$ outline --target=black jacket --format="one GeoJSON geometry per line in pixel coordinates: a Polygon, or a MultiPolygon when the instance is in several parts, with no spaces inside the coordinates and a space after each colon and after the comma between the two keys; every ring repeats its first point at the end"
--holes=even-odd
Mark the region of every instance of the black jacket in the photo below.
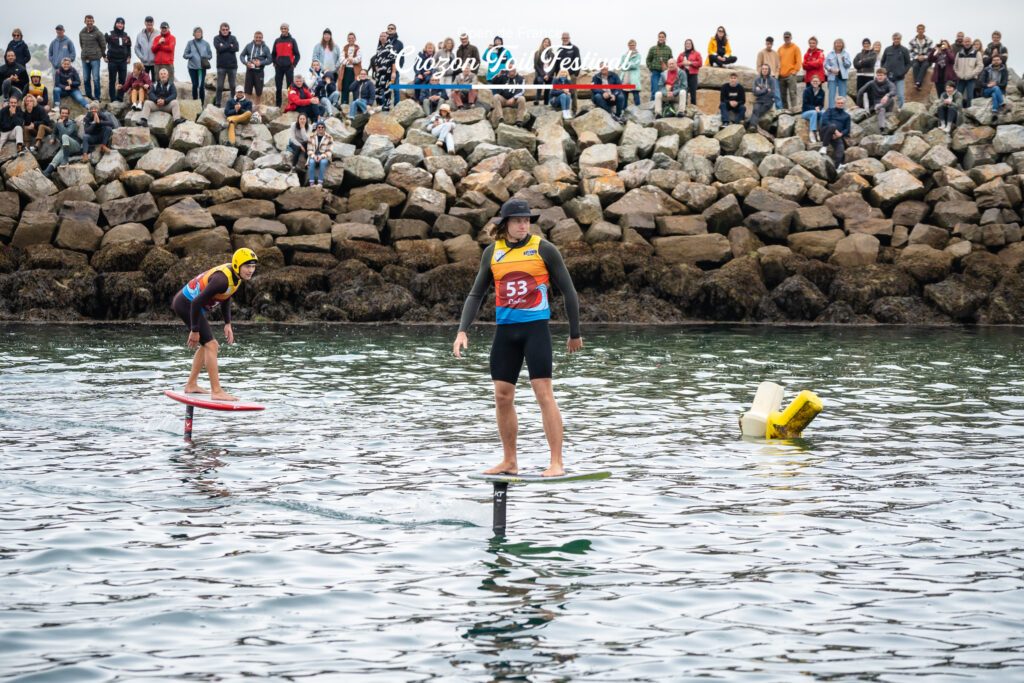
{"type": "Polygon", "coordinates": [[[577,46],[571,44],[569,45],[560,45],[555,48],[555,58],[552,73],[556,75],[563,69],[568,71],[571,78],[575,79],[579,74],[581,69],[580,56],[580,52],[577,46]]]}
{"type": "Polygon", "coordinates": [[[213,39],[213,47],[216,54],[216,68],[219,69],[237,70],[236,56],[239,50],[239,44],[235,36],[229,33],[227,37],[222,36],[219,32],[213,39]]]}
{"type": "Polygon", "coordinates": [[[524,77],[518,74],[514,77],[510,76],[507,72],[503,71],[492,80],[492,85],[506,85],[510,87],[503,89],[499,89],[495,91],[495,95],[508,99],[520,95],[524,95],[524,90],[522,86],[524,83],[524,77]]]}
{"type": "Polygon", "coordinates": [[[744,87],[738,83],[734,86],[728,83],[721,85],[720,94],[720,101],[731,109],[734,108],[728,105],[729,100],[737,100],[737,108],[740,106],[745,106],[746,100],[746,95],[744,87]]]}
{"type": "Polygon", "coordinates": [[[896,81],[903,80],[910,69],[912,64],[912,60],[908,49],[902,45],[898,46],[891,45],[883,50],[880,66],[886,69],[890,80],[896,81]]]}
{"type": "Polygon", "coordinates": [[[24,92],[29,83],[28,75],[24,66],[16,61],[12,63],[4,62],[0,69],[0,82],[5,81],[16,73],[19,81],[15,84],[18,89],[24,92]]]}
{"type": "Polygon", "coordinates": [[[109,62],[117,64],[126,63],[131,59],[132,49],[131,39],[127,33],[123,30],[115,29],[106,34],[106,57],[109,62]]]}
{"type": "Polygon", "coordinates": [[[6,51],[15,51],[15,61],[25,67],[31,60],[31,56],[29,48],[24,40],[11,40],[8,44],[6,51]]]}
{"type": "Polygon", "coordinates": [[[9,132],[18,126],[24,126],[25,122],[23,112],[19,107],[12,116],[8,106],[4,106],[0,112],[0,132],[9,132]]]}
{"type": "Polygon", "coordinates": [[[1008,69],[1004,65],[997,70],[990,65],[983,70],[981,77],[981,82],[986,89],[990,82],[994,81],[999,88],[1005,93],[1007,89],[1008,81],[1008,69]]]}
{"type": "Polygon", "coordinates": [[[148,99],[154,102],[163,99],[166,103],[175,100],[177,96],[176,88],[173,81],[169,80],[165,83],[162,83],[158,80],[153,83],[149,93],[148,99]]]}

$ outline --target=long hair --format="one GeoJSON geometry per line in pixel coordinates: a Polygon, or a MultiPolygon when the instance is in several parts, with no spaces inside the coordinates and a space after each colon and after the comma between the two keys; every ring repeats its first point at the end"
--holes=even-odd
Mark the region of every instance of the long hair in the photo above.
{"type": "Polygon", "coordinates": [[[724,26],[719,26],[715,34],[716,42],[718,39],[718,31],[720,30],[722,34],[721,41],[720,39],[721,46],[728,45],[728,37],[727,32],[724,26]]]}
{"type": "Polygon", "coordinates": [[[328,30],[324,30],[324,34],[331,36],[325,41],[322,36],[321,45],[329,50],[333,51],[335,44],[333,38],[333,33],[328,30]]]}

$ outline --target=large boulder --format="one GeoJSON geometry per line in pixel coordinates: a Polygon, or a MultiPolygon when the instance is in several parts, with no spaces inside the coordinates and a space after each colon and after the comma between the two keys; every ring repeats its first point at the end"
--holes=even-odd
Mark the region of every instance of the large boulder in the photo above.
{"type": "Polygon", "coordinates": [[[145,171],[156,178],[160,178],[186,170],[185,153],[171,149],[155,148],[145,153],[136,164],[136,169],[145,171]]]}
{"type": "Polygon", "coordinates": [[[485,121],[480,122],[468,125],[459,125],[454,128],[453,135],[457,153],[469,155],[480,143],[496,143],[496,138],[494,130],[489,122],[485,121]]]}
{"type": "Polygon", "coordinates": [[[330,216],[319,211],[300,210],[293,212],[280,214],[277,219],[286,226],[290,236],[324,234],[330,231],[332,222],[330,216]]]}
{"type": "Polygon", "coordinates": [[[725,234],[732,228],[743,224],[743,212],[735,195],[728,194],[714,203],[701,213],[704,218],[710,231],[725,234]]]}
{"type": "Polygon", "coordinates": [[[112,134],[110,147],[121,154],[128,162],[135,162],[156,146],[149,128],[134,126],[126,126],[115,128],[112,134]]]}
{"type": "Polygon", "coordinates": [[[70,220],[64,219],[53,243],[59,248],[82,252],[91,253],[99,249],[104,232],[93,222],[77,220],[70,220]]]}
{"type": "Polygon", "coordinates": [[[604,144],[592,145],[584,150],[579,157],[579,165],[581,170],[588,167],[593,167],[602,168],[614,171],[618,168],[619,160],[618,147],[614,144],[604,144]]]}
{"type": "Polygon", "coordinates": [[[160,214],[152,193],[144,193],[121,199],[110,200],[102,204],[102,211],[108,225],[115,226],[126,223],[145,223],[154,219],[160,214]]]}
{"type": "Polygon", "coordinates": [[[197,203],[191,196],[186,198],[170,206],[162,211],[157,219],[155,227],[166,229],[170,235],[174,235],[203,229],[214,228],[216,224],[208,211],[197,203]]]}
{"type": "Polygon", "coordinates": [[[918,286],[914,279],[903,270],[892,265],[882,264],[871,265],[840,269],[831,282],[830,297],[833,301],[842,301],[848,303],[855,312],[862,313],[868,310],[875,301],[884,297],[906,297],[918,294],[918,286]]]}
{"type": "Polygon", "coordinates": [[[207,127],[191,121],[186,121],[175,126],[170,138],[169,148],[185,154],[191,150],[214,144],[214,138],[212,133],[207,127]]]}
{"type": "Polygon", "coordinates": [[[415,187],[409,194],[402,211],[403,218],[420,219],[432,224],[444,213],[446,206],[446,197],[441,193],[425,187],[415,187]]]}
{"type": "Polygon", "coordinates": [[[726,155],[718,157],[715,162],[714,171],[716,179],[723,183],[730,183],[744,179],[760,180],[760,175],[754,162],[741,156],[726,155]]]}
{"type": "Polygon", "coordinates": [[[377,112],[370,116],[363,130],[363,134],[364,140],[372,135],[383,135],[390,139],[393,144],[399,144],[402,140],[405,134],[405,130],[394,114],[386,112],[377,112]]]}
{"type": "Polygon", "coordinates": [[[96,164],[93,170],[95,178],[98,183],[103,184],[116,180],[125,172],[129,170],[129,166],[127,161],[121,153],[112,150],[111,153],[104,154],[96,164]]]}
{"type": "Polygon", "coordinates": [[[862,233],[854,233],[842,238],[836,243],[829,262],[840,267],[852,267],[872,264],[877,261],[880,247],[880,242],[876,237],[862,233]]]}
{"type": "Polygon", "coordinates": [[[155,195],[175,195],[197,193],[209,188],[211,184],[210,180],[201,174],[189,171],[182,171],[156,179],[150,187],[150,192],[155,195]]]}
{"type": "Polygon", "coordinates": [[[681,263],[706,268],[714,268],[722,265],[732,258],[732,249],[728,238],[721,233],[659,237],[653,239],[655,254],[669,263],[681,263]]]}
{"type": "Polygon", "coordinates": [[[697,305],[697,312],[704,317],[716,320],[741,320],[753,317],[768,292],[762,278],[762,274],[757,259],[752,256],[744,256],[733,260],[711,273],[701,282],[697,305]]]}
{"type": "Polygon", "coordinates": [[[375,158],[367,156],[352,156],[344,158],[341,163],[345,174],[346,183],[350,185],[360,185],[380,182],[384,180],[386,176],[385,170],[381,161],[375,158]]]}
{"type": "Polygon", "coordinates": [[[392,208],[399,206],[406,200],[406,194],[400,189],[384,183],[378,183],[355,188],[350,191],[348,205],[349,211],[364,209],[375,211],[381,203],[386,204],[392,208]]]}
{"type": "Polygon", "coordinates": [[[592,133],[603,143],[616,143],[623,134],[624,127],[619,123],[605,110],[595,107],[584,114],[573,119],[570,124],[579,138],[585,133],[592,133]]]}
{"type": "Polygon", "coordinates": [[[771,293],[771,301],[790,319],[807,321],[816,319],[828,306],[828,299],[815,284],[802,275],[794,274],[782,281],[771,293]]]}
{"type": "Polygon", "coordinates": [[[826,260],[832,255],[838,242],[845,237],[844,231],[839,229],[819,230],[795,233],[788,236],[788,245],[793,251],[807,258],[826,260]]]}
{"type": "Polygon", "coordinates": [[[239,152],[238,148],[226,146],[209,144],[210,145],[192,149],[186,153],[186,163],[189,168],[194,170],[200,166],[206,164],[222,164],[228,166],[233,166],[238,158],[239,152]]]}
{"type": "Polygon", "coordinates": [[[153,240],[150,231],[146,226],[139,223],[125,223],[111,228],[104,233],[101,243],[101,248],[105,248],[110,245],[128,242],[136,242],[148,244],[152,244],[153,240]]]}
{"type": "Polygon", "coordinates": [[[987,289],[966,276],[959,274],[955,274],[942,281],[926,285],[923,291],[925,300],[956,321],[966,323],[975,321],[988,296],[987,289]]]}
{"type": "Polygon", "coordinates": [[[1001,154],[1011,154],[1017,152],[1024,151],[1024,126],[1015,124],[1013,125],[1002,125],[997,128],[992,144],[996,153],[1001,154]]]}
{"type": "Polygon", "coordinates": [[[58,167],[56,175],[61,186],[65,188],[74,188],[88,186],[95,189],[97,182],[92,172],[92,169],[89,163],[75,163],[58,167]]]}
{"type": "Polygon", "coordinates": [[[870,192],[870,198],[875,205],[886,209],[890,209],[897,204],[906,200],[923,198],[925,194],[925,188],[921,181],[905,170],[897,168],[878,174],[874,179],[874,185],[870,192]]]}
{"type": "Polygon", "coordinates": [[[631,214],[645,214],[654,216],[669,215],[683,212],[683,205],[678,202],[661,190],[653,186],[648,185],[628,191],[622,198],[605,208],[605,214],[612,219],[617,219],[624,215],[631,214]]]}
{"type": "Polygon", "coordinates": [[[925,284],[939,281],[945,279],[951,272],[954,258],[952,254],[944,250],[939,250],[925,244],[916,244],[905,247],[900,253],[896,261],[896,265],[910,274],[919,282],[925,284]]]}
{"type": "Polygon", "coordinates": [[[21,216],[11,241],[11,247],[24,248],[34,244],[49,244],[53,238],[59,220],[55,213],[49,212],[25,211],[21,216]]]}
{"type": "Polygon", "coordinates": [[[231,231],[235,234],[259,234],[275,236],[284,236],[288,234],[288,228],[283,222],[266,218],[254,217],[243,217],[235,221],[231,231]]]}
{"type": "Polygon", "coordinates": [[[209,209],[210,213],[218,223],[230,223],[245,218],[259,218],[270,219],[276,216],[276,208],[274,202],[266,199],[249,199],[243,198],[211,206],[209,209]]]}
{"type": "Polygon", "coordinates": [[[249,170],[242,174],[240,185],[242,193],[247,197],[271,199],[291,188],[300,186],[298,176],[294,173],[286,174],[267,168],[249,170]]]}
{"type": "Polygon", "coordinates": [[[7,181],[7,188],[15,191],[25,199],[29,201],[36,201],[57,193],[58,189],[55,184],[38,170],[31,170],[7,181]]]}
{"type": "Polygon", "coordinates": [[[167,249],[183,256],[203,256],[228,252],[232,251],[233,246],[227,231],[223,226],[196,230],[172,237],[168,240],[167,249]]]}

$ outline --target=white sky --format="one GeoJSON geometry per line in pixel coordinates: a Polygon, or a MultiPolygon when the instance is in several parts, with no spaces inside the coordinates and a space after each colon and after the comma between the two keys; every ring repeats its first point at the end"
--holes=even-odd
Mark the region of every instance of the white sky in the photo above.
{"type": "Polygon", "coordinates": [[[132,38],[142,29],[144,16],[151,13],[158,23],[167,20],[178,41],[179,68],[183,68],[180,55],[195,26],[201,26],[210,42],[220,22],[226,20],[243,46],[259,28],[271,43],[282,21],[288,22],[300,46],[302,71],[308,68],[310,52],[326,26],[332,30],[336,41],[344,42],[345,33],[354,30],[365,53],[372,50],[380,31],[394,21],[407,48],[422,49],[423,43],[466,32],[482,52],[497,33],[520,61],[526,60],[532,71],[532,54],[545,35],[558,44],[561,31],[568,30],[584,55],[618,60],[629,38],[635,38],[642,55],[655,42],[658,30],[666,30],[672,51],[678,52],[685,38],[692,38],[702,55],[718,24],[725,24],[740,64],[752,66],[767,34],[780,44],[782,31],[789,29],[803,49],[809,36],[815,34],[827,52],[834,38],[843,37],[852,54],[865,36],[889,45],[891,33],[899,31],[908,39],[922,21],[930,38],[953,38],[960,29],[988,44],[992,30],[1001,30],[1010,55],[1010,65],[1019,73],[1024,67],[1024,3],[1019,0],[854,0],[850,2],[824,2],[820,0],[737,0],[722,4],[697,0],[521,0],[514,2],[487,0],[390,0],[386,2],[301,2],[274,0],[145,2],[138,0],[48,0],[4,3],[2,31],[7,41],[14,26],[22,28],[29,43],[50,43],[56,23],[63,23],[76,40],[85,12],[93,13],[101,30],[109,31],[116,16],[123,16],[132,38]]]}

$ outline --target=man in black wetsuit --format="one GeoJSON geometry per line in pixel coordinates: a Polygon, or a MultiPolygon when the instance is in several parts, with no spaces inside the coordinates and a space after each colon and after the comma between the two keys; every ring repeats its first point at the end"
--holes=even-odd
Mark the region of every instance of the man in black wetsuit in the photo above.
{"type": "Polygon", "coordinates": [[[218,363],[219,346],[213,335],[207,316],[208,312],[219,306],[222,312],[226,342],[233,345],[234,339],[231,323],[231,297],[243,282],[252,279],[257,263],[257,256],[251,249],[241,248],[234,252],[231,262],[213,268],[193,278],[176,294],[172,302],[172,308],[189,328],[187,344],[190,349],[199,347],[195,354],[189,379],[184,389],[185,393],[210,393],[213,400],[234,401],[238,399],[222,390],[219,380],[218,363]],[[197,384],[199,374],[205,365],[212,385],[208,391],[197,384]]]}
{"type": "Polygon", "coordinates": [[[503,448],[503,458],[500,464],[488,470],[485,474],[518,473],[517,452],[518,422],[514,404],[515,387],[525,359],[528,367],[531,384],[542,413],[543,426],[550,450],[550,465],[543,473],[544,477],[564,475],[562,456],[563,423],[552,389],[552,345],[548,322],[550,318],[549,292],[551,280],[563,295],[570,326],[567,348],[570,353],[579,351],[583,345],[579,325],[579,306],[576,291],[560,254],[555,246],[530,232],[531,223],[535,218],[525,200],[511,199],[503,205],[494,228],[495,243],[484,249],[479,272],[463,308],[459,330],[453,345],[453,353],[458,359],[468,344],[467,331],[478,314],[483,298],[491,284],[495,283],[497,327],[490,354],[490,370],[494,386],[497,424],[503,448]]]}

